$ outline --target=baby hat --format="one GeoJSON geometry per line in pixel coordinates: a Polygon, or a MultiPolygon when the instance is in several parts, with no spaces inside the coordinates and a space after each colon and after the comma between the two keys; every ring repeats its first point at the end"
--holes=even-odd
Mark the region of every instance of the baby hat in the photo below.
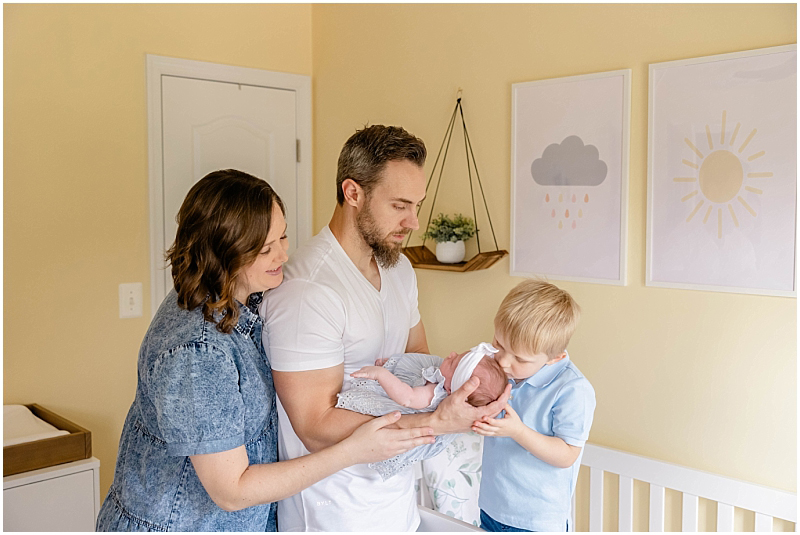
{"type": "Polygon", "coordinates": [[[481,343],[474,347],[462,357],[453,374],[451,381],[451,392],[459,389],[471,376],[477,365],[485,355],[493,355],[499,351],[488,343],[481,343]]]}

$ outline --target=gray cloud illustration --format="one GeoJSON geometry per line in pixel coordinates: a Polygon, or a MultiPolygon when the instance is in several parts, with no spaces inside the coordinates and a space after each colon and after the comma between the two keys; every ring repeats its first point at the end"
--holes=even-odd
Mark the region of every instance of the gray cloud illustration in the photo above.
{"type": "Polygon", "coordinates": [[[594,145],[585,145],[581,138],[573,135],[564,139],[561,144],[552,144],[545,148],[541,158],[534,160],[531,166],[531,175],[536,183],[546,186],[596,186],[602,183],[607,175],[607,164],[599,159],[599,151],[594,145]]]}

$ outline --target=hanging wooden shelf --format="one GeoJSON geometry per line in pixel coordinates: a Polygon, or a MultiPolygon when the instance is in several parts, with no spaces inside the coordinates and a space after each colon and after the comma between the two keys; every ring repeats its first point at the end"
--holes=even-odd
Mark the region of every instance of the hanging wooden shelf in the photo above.
{"type": "Polygon", "coordinates": [[[404,247],[403,252],[409,259],[413,267],[423,269],[429,269],[459,272],[475,271],[489,268],[509,252],[504,250],[499,250],[479,253],[467,261],[463,261],[458,263],[441,263],[436,259],[436,255],[424,246],[404,247]]]}
{"type": "MultiPolygon", "coordinates": [[[[472,200],[472,208],[476,229],[475,237],[477,242],[478,253],[469,260],[456,263],[442,263],[438,261],[435,254],[425,246],[425,240],[418,246],[408,247],[410,235],[406,242],[406,247],[402,250],[415,268],[460,272],[481,270],[489,268],[509,252],[498,247],[479,174],[467,128],[461,101],[461,89],[459,88],[455,106],[441,146],[426,186],[426,195],[438,168],[438,176],[429,215],[427,229],[434,212],[434,207],[437,198],[449,146],[458,112],[460,112],[467,160],[468,181],[472,200]],[[480,192],[496,250],[486,251],[481,251],[480,230],[477,225],[477,215],[473,182],[473,171],[480,192]]],[[[417,210],[418,216],[421,206],[417,210]]]]}

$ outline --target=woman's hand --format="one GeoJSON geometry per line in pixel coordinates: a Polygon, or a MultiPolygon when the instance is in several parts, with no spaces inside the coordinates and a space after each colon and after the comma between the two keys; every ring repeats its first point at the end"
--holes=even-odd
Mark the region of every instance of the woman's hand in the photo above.
{"type": "Polygon", "coordinates": [[[437,434],[460,433],[470,431],[474,421],[482,421],[484,417],[493,417],[500,413],[506,404],[510,395],[511,385],[507,385],[502,395],[495,401],[483,407],[475,407],[467,402],[468,396],[479,386],[480,382],[478,378],[473,376],[460,388],[443,400],[433,415],[434,420],[430,423],[436,430],[437,434]]]}
{"type": "Polygon", "coordinates": [[[250,465],[246,449],[243,445],[231,450],[216,453],[192,455],[190,458],[199,479],[206,491],[214,502],[225,511],[236,511],[250,506],[278,501],[295,494],[326,477],[353,464],[374,462],[386,459],[420,445],[434,442],[431,428],[385,429],[399,419],[400,413],[396,412],[364,423],[349,436],[338,444],[311,454],[285,461],[250,465]]]}
{"type": "Polygon", "coordinates": [[[346,439],[340,443],[343,448],[351,457],[351,464],[368,463],[384,460],[405,452],[417,446],[433,443],[435,439],[432,428],[387,429],[386,427],[395,423],[401,416],[400,412],[396,411],[363,424],[358,428],[346,439]]]}
{"type": "Polygon", "coordinates": [[[480,421],[475,421],[471,429],[480,435],[487,436],[509,437],[516,440],[522,433],[526,427],[509,403],[504,406],[505,416],[497,419],[486,416],[480,421]]]}

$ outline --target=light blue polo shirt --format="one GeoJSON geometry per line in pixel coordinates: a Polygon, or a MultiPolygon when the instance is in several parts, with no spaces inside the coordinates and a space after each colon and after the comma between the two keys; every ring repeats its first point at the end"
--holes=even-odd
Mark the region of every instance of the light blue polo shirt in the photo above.
{"type": "MultiPolygon", "coordinates": [[[[570,468],[558,468],[541,461],[509,437],[485,437],[483,455],[479,507],[498,522],[532,531],[565,531],[570,512],[571,501],[578,475],[582,453],[570,468]]],[[[544,435],[560,437],[569,445],[583,447],[588,437],[596,404],[594,389],[567,356],[551,366],[543,366],[537,373],[526,380],[512,385],[510,404],[527,426],[544,435]]]]}

